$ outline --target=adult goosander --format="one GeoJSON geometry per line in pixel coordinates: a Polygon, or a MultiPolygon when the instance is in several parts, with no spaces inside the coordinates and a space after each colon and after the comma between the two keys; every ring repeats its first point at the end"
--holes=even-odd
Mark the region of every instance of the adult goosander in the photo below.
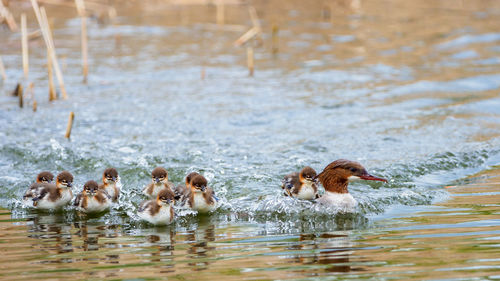
{"type": "Polygon", "coordinates": [[[318,193],[317,182],[316,178],[317,174],[313,168],[306,166],[299,173],[295,172],[285,176],[282,182],[282,188],[284,191],[285,195],[298,198],[300,199],[311,200],[319,198],[318,193]]]}
{"type": "Polygon", "coordinates": [[[174,217],[174,211],[173,207],[174,201],[174,193],[169,189],[162,189],[158,194],[156,198],[151,200],[142,202],[139,207],[138,212],[138,216],[143,220],[155,225],[162,225],[169,224],[173,221],[174,217]]]}
{"type": "Polygon", "coordinates": [[[118,177],[118,173],[116,169],[114,168],[107,168],[103,173],[102,179],[103,183],[99,185],[99,189],[103,190],[111,197],[113,202],[116,202],[118,199],[120,194],[120,190],[118,186],[117,185],[118,177]]]}
{"type": "Polygon", "coordinates": [[[83,191],[76,196],[74,203],[78,210],[87,213],[102,212],[108,209],[111,205],[111,197],[103,190],[99,188],[97,182],[91,180],[86,182],[83,188],[83,191]]]}
{"type": "Polygon", "coordinates": [[[36,182],[39,183],[52,183],[54,176],[51,172],[47,171],[42,171],[37,175],[36,182]]]}
{"type": "Polygon", "coordinates": [[[63,170],[56,178],[56,184],[46,183],[33,183],[23,197],[25,205],[39,209],[54,210],[63,207],[69,203],[73,197],[71,189],[73,181],[73,177],[71,173],[63,170]]]}
{"type": "Polygon", "coordinates": [[[143,194],[151,198],[155,198],[161,190],[166,189],[170,189],[173,193],[174,186],[168,179],[168,173],[166,169],[162,167],[156,167],[152,172],[152,183],[151,183],[143,189],[143,194]]]}
{"type": "Polygon", "coordinates": [[[360,163],[353,161],[343,159],[339,159],[327,165],[321,173],[317,177],[325,189],[325,194],[316,201],[322,204],[337,206],[347,211],[351,211],[356,207],[357,202],[348,191],[348,185],[350,181],[359,180],[369,180],[387,182],[387,180],[370,175],[360,163]]]}

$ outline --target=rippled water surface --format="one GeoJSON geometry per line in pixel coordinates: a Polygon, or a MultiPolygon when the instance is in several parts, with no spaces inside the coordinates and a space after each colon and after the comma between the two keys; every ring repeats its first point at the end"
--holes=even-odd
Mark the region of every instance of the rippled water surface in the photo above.
{"type": "MultiPolygon", "coordinates": [[[[263,31],[258,40],[251,41],[255,54],[255,76],[249,78],[246,66],[246,47],[236,47],[233,42],[252,26],[247,4],[233,3],[224,6],[225,25],[215,25],[216,6],[205,4],[176,5],[159,2],[116,2],[117,17],[110,21],[102,10],[93,11],[89,24],[89,81],[83,85],[80,62],[80,23],[73,8],[47,5],[47,13],[53,20],[55,42],[69,96],[68,100],[48,101],[45,48],[41,39],[30,41],[30,73],[24,84],[34,83],[33,94],[27,91],[23,110],[10,94],[17,82],[23,81],[20,35],[0,28],[0,52],[9,78],[0,85],[0,207],[4,208],[0,215],[1,279],[10,280],[31,278],[122,279],[126,278],[224,279],[419,279],[500,278],[500,211],[499,207],[500,119],[500,4],[496,1],[412,1],[313,1],[287,1],[253,2],[263,31]],[[84,217],[70,209],[58,214],[36,213],[22,207],[18,200],[40,170],[70,170],[75,176],[75,193],[90,179],[99,180],[104,169],[110,166],[117,167],[124,188],[120,204],[104,216],[84,217]],[[174,225],[157,229],[136,220],[136,205],[143,199],[139,192],[150,180],[150,170],[159,165],[167,167],[171,181],[181,183],[188,172],[201,171],[223,202],[217,212],[206,217],[179,211],[174,225]],[[281,196],[279,188],[283,175],[309,164],[318,171],[338,157],[360,161],[372,174],[390,179],[388,183],[359,182],[350,185],[350,193],[360,202],[356,212],[347,214],[281,196]],[[76,114],[70,141],[63,137],[70,111],[76,114]],[[273,46],[272,27],[278,28],[277,45],[273,46]],[[37,112],[30,110],[36,98],[37,112]]],[[[11,2],[10,7],[17,19],[26,11],[30,32],[37,28],[29,2],[11,2]]]]}

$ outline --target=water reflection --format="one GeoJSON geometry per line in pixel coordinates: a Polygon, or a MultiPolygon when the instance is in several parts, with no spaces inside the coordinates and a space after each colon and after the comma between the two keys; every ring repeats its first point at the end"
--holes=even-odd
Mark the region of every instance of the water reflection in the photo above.
{"type": "Polygon", "coordinates": [[[288,263],[296,263],[306,265],[316,265],[314,264],[326,265],[326,267],[322,267],[322,270],[329,272],[348,272],[352,271],[349,258],[353,251],[352,247],[352,243],[348,234],[340,234],[324,233],[317,236],[313,234],[303,234],[299,235],[299,243],[298,243],[286,248],[287,249],[299,252],[289,259],[288,263]]]}
{"type": "Polygon", "coordinates": [[[158,264],[157,269],[159,270],[158,273],[163,274],[171,273],[175,272],[175,232],[171,229],[160,228],[150,233],[146,232],[145,239],[149,245],[148,253],[143,255],[145,257],[151,262],[158,264]]]}
{"type": "Polygon", "coordinates": [[[209,246],[209,242],[215,242],[215,225],[208,222],[208,218],[202,217],[199,221],[199,225],[194,229],[189,230],[185,235],[184,239],[189,245],[186,257],[194,261],[187,264],[190,266],[193,271],[199,271],[206,270],[209,265],[209,259],[214,256],[214,252],[217,247],[209,246]]]}
{"type": "MultiPolygon", "coordinates": [[[[53,253],[57,254],[73,252],[73,244],[70,225],[62,223],[64,220],[64,216],[60,215],[37,215],[28,219],[29,228],[27,237],[33,239],[31,244],[33,249],[41,251],[45,253],[53,253]]],[[[40,263],[48,262],[49,263],[62,263],[71,262],[71,259],[61,259],[63,258],[46,261],[40,261],[40,263]]]]}

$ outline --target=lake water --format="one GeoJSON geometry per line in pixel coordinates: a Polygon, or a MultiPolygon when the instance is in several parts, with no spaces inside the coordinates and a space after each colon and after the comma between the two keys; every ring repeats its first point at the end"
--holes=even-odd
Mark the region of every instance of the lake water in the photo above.
{"type": "MultiPolygon", "coordinates": [[[[226,4],[224,25],[215,25],[216,6],[205,4],[175,5],[159,2],[116,2],[117,17],[111,21],[106,16],[89,19],[89,82],[83,85],[80,62],[80,22],[73,8],[47,5],[47,13],[53,20],[55,43],[69,96],[67,100],[48,101],[45,48],[42,39],[30,41],[30,77],[23,81],[20,35],[0,28],[0,51],[9,80],[0,83],[0,223],[0,279],[191,279],[414,279],[500,279],[500,3],[495,1],[413,1],[351,1],[274,1],[253,3],[263,30],[260,39],[249,42],[255,52],[255,74],[250,78],[246,66],[247,47],[235,47],[234,42],[253,25],[246,4],[226,4]],[[123,192],[119,205],[103,216],[84,217],[71,210],[55,214],[37,213],[22,207],[19,200],[40,170],[73,172],[76,193],[88,179],[100,180],[103,169],[114,166],[120,174],[123,192]],[[139,192],[150,180],[150,171],[157,166],[167,167],[171,181],[178,185],[189,171],[200,171],[223,201],[217,212],[206,217],[180,211],[172,226],[158,228],[139,222],[134,212],[143,199],[139,192]],[[373,174],[389,179],[389,183],[361,182],[350,184],[350,191],[360,204],[351,215],[281,196],[281,177],[308,164],[319,171],[338,157],[359,161],[373,174]],[[31,111],[32,95],[27,91],[24,109],[19,109],[17,99],[9,96],[18,81],[32,82],[38,111],[31,111]],[[70,111],[76,114],[70,141],[63,137],[70,111]],[[277,53],[273,53],[272,26],[278,28],[277,53]]],[[[30,32],[37,27],[29,2],[11,2],[10,7],[17,18],[26,11],[30,32]]]]}

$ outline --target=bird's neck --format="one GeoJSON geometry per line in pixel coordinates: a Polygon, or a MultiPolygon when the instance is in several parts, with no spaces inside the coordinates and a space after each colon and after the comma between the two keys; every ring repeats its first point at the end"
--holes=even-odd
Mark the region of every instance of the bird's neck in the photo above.
{"type": "Polygon", "coordinates": [[[331,172],[327,174],[321,174],[319,177],[320,181],[324,187],[326,191],[336,193],[348,193],[348,183],[349,183],[348,179],[340,176],[336,173],[335,172],[331,172]]]}

